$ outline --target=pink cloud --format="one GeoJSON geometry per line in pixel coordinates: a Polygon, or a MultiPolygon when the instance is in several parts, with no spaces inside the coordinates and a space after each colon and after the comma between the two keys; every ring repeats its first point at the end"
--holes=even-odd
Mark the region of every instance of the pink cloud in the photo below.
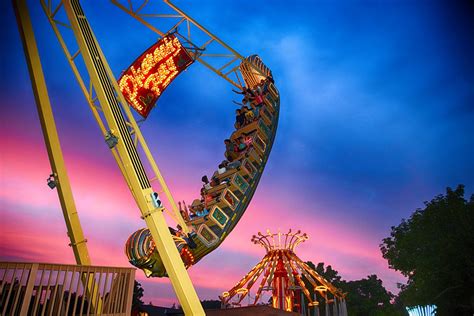
{"type": "MultiPolygon", "coordinates": [[[[339,222],[330,217],[330,210],[311,209],[312,203],[297,192],[280,191],[268,185],[258,189],[251,205],[235,229],[218,249],[189,270],[201,299],[213,299],[230,288],[264,256],[264,249],[250,242],[251,236],[259,231],[264,232],[268,227],[273,233],[279,229],[283,232],[300,229],[311,237],[296,249],[301,259],[330,264],[346,279],[357,279],[376,272],[390,290],[395,291],[395,283],[402,280],[401,276],[388,268],[378,249],[378,245],[370,231],[362,231],[347,222],[339,222]]],[[[0,249],[2,258],[13,258],[17,260],[74,263],[74,258],[70,249],[56,191],[48,188],[45,181],[51,169],[42,140],[39,136],[33,141],[19,133],[0,139],[0,147],[9,149],[1,153],[2,167],[1,171],[0,210],[6,219],[0,223],[0,249]]],[[[93,156],[81,155],[66,150],[64,154],[78,211],[86,237],[93,265],[130,266],[123,252],[123,246],[130,233],[144,225],[129,191],[107,149],[100,148],[94,155],[110,157],[99,160],[93,156]]],[[[190,166],[182,168],[171,160],[163,162],[172,168],[172,193],[181,200],[185,198],[189,202],[198,195],[200,182],[188,180],[190,166]]],[[[145,287],[145,301],[150,300],[156,304],[169,305],[176,301],[169,279],[146,279],[141,271],[136,271],[137,278],[145,287]]]]}

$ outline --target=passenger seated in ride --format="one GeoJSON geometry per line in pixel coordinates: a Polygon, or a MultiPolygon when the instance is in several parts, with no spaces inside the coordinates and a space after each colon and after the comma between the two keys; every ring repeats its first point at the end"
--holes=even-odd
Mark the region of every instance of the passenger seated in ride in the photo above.
{"type": "Polygon", "coordinates": [[[241,105],[243,106],[247,106],[251,104],[255,97],[254,96],[250,97],[251,96],[245,96],[242,100],[242,101],[241,105]]]}
{"type": "Polygon", "coordinates": [[[243,136],[239,136],[238,139],[237,146],[238,144],[238,151],[241,152],[245,151],[248,147],[247,144],[246,144],[243,136]]]}
{"type": "Polygon", "coordinates": [[[254,107],[256,115],[254,116],[258,117],[260,112],[260,110],[264,105],[264,94],[262,93],[258,93],[255,98],[254,101],[255,106],[254,107]]]}
{"type": "Polygon", "coordinates": [[[198,206],[197,204],[196,211],[196,215],[199,217],[203,217],[209,214],[209,210],[205,208],[203,204],[199,204],[198,206]]]}
{"type": "Polygon", "coordinates": [[[178,231],[171,227],[168,227],[169,230],[172,235],[177,236],[178,236],[178,231]]]}
{"type": "Polygon", "coordinates": [[[186,235],[183,230],[182,228],[178,223],[177,228],[177,230],[173,229],[174,228],[169,227],[170,231],[174,235],[181,238],[185,241],[189,248],[194,249],[198,246],[197,245],[192,238],[193,235],[195,235],[195,232],[191,232],[186,235]]]}
{"type": "Polygon", "coordinates": [[[205,208],[207,208],[209,204],[215,197],[215,196],[206,192],[204,188],[202,188],[201,191],[201,203],[203,203],[205,208]]]}
{"type": "Polygon", "coordinates": [[[249,107],[247,106],[243,106],[241,110],[241,113],[243,113],[245,117],[245,125],[250,124],[254,119],[254,112],[250,111],[249,107]]]}
{"type": "Polygon", "coordinates": [[[186,238],[186,234],[183,232],[182,228],[178,223],[177,228],[177,230],[175,230],[176,234],[175,232],[175,236],[183,238],[183,239],[186,238]]]}
{"type": "Polygon", "coordinates": [[[268,79],[262,79],[257,87],[257,91],[261,94],[266,95],[268,92],[268,86],[269,84],[268,79]]]}
{"type": "Polygon", "coordinates": [[[241,166],[241,162],[238,160],[225,160],[221,163],[226,167],[227,170],[234,169],[236,169],[240,167],[241,166]]]}
{"type": "MultiPolygon", "coordinates": [[[[217,170],[214,172],[213,177],[218,177],[222,175],[228,171],[232,169],[238,168],[240,166],[240,162],[239,161],[232,163],[229,166],[229,161],[227,160],[223,160],[219,165],[217,170]]],[[[230,179],[226,178],[222,180],[221,183],[226,182],[230,179]]]]}
{"type": "Polygon", "coordinates": [[[234,125],[235,128],[238,129],[239,129],[245,125],[245,114],[244,112],[243,114],[241,109],[237,109],[236,112],[236,121],[234,125]]]}
{"type": "Polygon", "coordinates": [[[195,235],[195,232],[191,232],[186,235],[183,231],[181,226],[178,223],[177,228],[177,232],[176,236],[177,236],[183,239],[189,247],[189,248],[194,249],[198,246],[197,245],[192,238],[193,235],[195,235]]]}
{"type": "Polygon", "coordinates": [[[211,187],[213,187],[217,186],[221,184],[221,182],[218,177],[214,176],[211,178],[210,185],[211,183],[211,187]]]}
{"type": "Polygon", "coordinates": [[[239,154],[238,153],[237,146],[229,139],[225,139],[224,141],[226,148],[225,157],[230,161],[231,161],[237,158],[239,154]]]}
{"type": "Polygon", "coordinates": [[[226,172],[227,170],[225,164],[224,166],[224,161],[220,164],[219,165],[217,170],[217,174],[220,175],[226,172]]]}
{"type": "Polygon", "coordinates": [[[259,103],[261,104],[252,105],[252,111],[254,115],[254,121],[259,119],[261,115],[259,114],[263,111],[265,111],[265,107],[266,109],[265,103],[259,103]]]}
{"type": "Polygon", "coordinates": [[[212,184],[209,181],[207,176],[205,174],[202,178],[202,182],[204,183],[203,186],[204,189],[209,190],[212,188],[212,184]]]}
{"type": "Polygon", "coordinates": [[[205,208],[203,203],[201,200],[197,199],[195,199],[190,207],[191,208],[191,212],[194,213],[194,216],[202,216],[206,215],[209,211],[205,208]]]}
{"type": "Polygon", "coordinates": [[[252,98],[254,97],[254,93],[251,88],[246,87],[248,88],[243,88],[243,90],[239,92],[239,91],[232,89],[232,91],[238,94],[241,94],[245,96],[245,97],[252,98]]]}
{"type": "Polygon", "coordinates": [[[186,207],[186,205],[183,200],[183,203],[185,207],[185,209],[183,209],[183,208],[180,201],[178,202],[179,208],[179,210],[181,215],[185,221],[189,221],[190,219],[188,211],[186,207]]]}
{"type": "Polygon", "coordinates": [[[202,208],[200,207],[204,205],[202,203],[199,199],[195,199],[189,207],[190,217],[192,221],[194,219],[199,216],[198,215],[197,212],[202,208]]]}

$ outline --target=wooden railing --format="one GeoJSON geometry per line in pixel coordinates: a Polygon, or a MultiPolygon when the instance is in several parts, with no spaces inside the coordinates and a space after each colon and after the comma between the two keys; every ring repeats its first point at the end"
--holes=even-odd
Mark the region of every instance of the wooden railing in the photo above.
{"type": "Polygon", "coordinates": [[[126,268],[35,263],[0,262],[0,316],[13,315],[114,315],[130,315],[135,274],[135,268],[126,268]]]}

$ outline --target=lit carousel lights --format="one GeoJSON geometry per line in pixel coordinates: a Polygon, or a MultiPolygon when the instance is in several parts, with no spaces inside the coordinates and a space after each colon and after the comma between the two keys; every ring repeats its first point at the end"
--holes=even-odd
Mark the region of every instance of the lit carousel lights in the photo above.
{"type": "Polygon", "coordinates": [[[242,295],[243,295],[247,294],[249,290],[246,288],[240,288],[236,290],[236,293],[242,295]]]}
{"type": "Polygon", "coordinates": [[[326,313],[339,316],[347,316],[345,294],[327,281],[300,259],[294,252],[296,246],[308,239],[308,234],[290,230],[286,233],[279,232],[273,233],[268,229],[265,233],[259,232],[251,237],[252,242],[265,248],[266,254],[263,259],[250,270],[231,290],[224,292],[221,297],[223,306],[239,306],[246,296],[250,298],[250,292],[253,285],[258,284],[252,305],[256,305],[264,291],[271,292],[273,307],[289,311],[296,311],[301,313],[308,308],[314,309],[316,314],[321,308],[326,313]],[[314,292],[313,298],[302,277],[307,280],[314,292]]]}
{"type": "Polygon", "coordinates": [[[127,69],[119,80],[118,84],[121,91],[128,103],[145,118],[159,97],[165,89],[177,75],[192,63],[192,59],[175,36],[162,37],[160,41],[150,48],[141,56],[127,69]]]}
{"type": "Polygon", "coordinates": [[[183,259],[184,260],[188,262],[188,264],[187,262],[188,267],[194,264],[195,260],[194,257],[187,247],[185,247],[182,249],[181,256],[183,259]]]}

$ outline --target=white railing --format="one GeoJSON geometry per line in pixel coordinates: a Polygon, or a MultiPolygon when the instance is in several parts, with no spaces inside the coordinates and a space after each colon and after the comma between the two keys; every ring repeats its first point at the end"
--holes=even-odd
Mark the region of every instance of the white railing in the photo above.
{"type": "Polygon", "coordinates": [[[35,263],[0,262],[0,316],[13,315],[114,315],[130,315],[131,310],[135,273],[135,268],[126,268],[35,263]]]}

